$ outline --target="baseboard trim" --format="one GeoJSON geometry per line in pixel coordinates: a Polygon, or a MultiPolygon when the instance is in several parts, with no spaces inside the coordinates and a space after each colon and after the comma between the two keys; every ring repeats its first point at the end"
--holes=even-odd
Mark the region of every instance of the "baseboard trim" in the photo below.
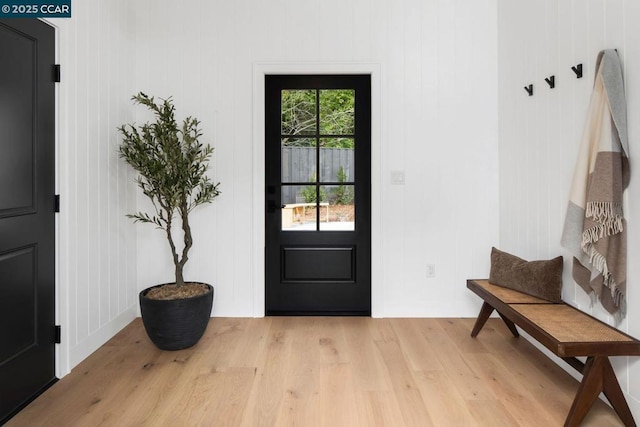
{"type": "Polygon", "coordinates": [[[70,354],[69,361],[70,362],[69,369],[71,370],[115,335],[136,318],[136,306],[133,306],[128,309],[93,333],[88,337],[74,347],[69,349],[70,354]]]}

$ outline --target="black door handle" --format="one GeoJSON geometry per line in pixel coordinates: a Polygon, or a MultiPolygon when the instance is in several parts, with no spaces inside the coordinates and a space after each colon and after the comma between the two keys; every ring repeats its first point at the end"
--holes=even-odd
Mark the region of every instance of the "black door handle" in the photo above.
{"type": "Polygon", "coordinates": [[[276,204],[274,200],[268,200],[267,203],[267,213],[275,213],[277,210],[278,209],[276,204]]]}

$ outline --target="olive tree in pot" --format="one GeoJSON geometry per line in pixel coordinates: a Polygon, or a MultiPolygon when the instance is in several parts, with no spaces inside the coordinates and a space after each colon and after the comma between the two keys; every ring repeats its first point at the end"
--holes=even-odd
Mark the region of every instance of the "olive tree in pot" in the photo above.
{"type": "Polygon", "coordinates": [[[188,116],[179,127],[175,117],[175,108],[170,97],[156,102],[153,98],[141,92],[132,98],[135,104],[146,106],[154,115],[155,121],[144,124],[139,128],[131,124],[126,124],[119,127],[123,140],[119,148],[120,156],[139,173],[136,181],[141,190],[150,200],[155,211],[151,214],[144,212],[127,215],[136,222],[152,224],[165,232],[175,268],[175,282],[153,286],[140,292],[139,297],[143,322],[148,335],[157,347],[166,350],[177,350],[192,346],[201,338],[207,326],[211,313],[214,289],[210,284],[184,281],[183,272],[193,240],[189,219],[190,212],[199,205],[212,202],[220,193],[218,189],[219,183],[214,184],[206,174],[213,149],[208,145],[202,145],[199,141],[201,134],[198,119],[188,116]],[[183,245],[181,250],[177,249],[174,233],[178,221],[181,226],[183,245]]]}

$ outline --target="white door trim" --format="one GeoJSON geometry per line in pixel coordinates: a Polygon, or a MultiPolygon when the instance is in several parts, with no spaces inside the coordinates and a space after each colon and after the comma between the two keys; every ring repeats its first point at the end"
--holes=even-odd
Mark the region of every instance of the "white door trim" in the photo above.
{"type": "Polygon", "coordinates": [[[255,63],[253,69],[253,158],[252,255],[253,317],[265,316],[265,189],[265,120],[265,76],[274,74],[371,74],[371,162],[371,201],[372,285],[372,317],[383,317],[384,312],[383,295],[381,247],[381,117],[381,64],[373,63],[310,63],[255,63]]]}

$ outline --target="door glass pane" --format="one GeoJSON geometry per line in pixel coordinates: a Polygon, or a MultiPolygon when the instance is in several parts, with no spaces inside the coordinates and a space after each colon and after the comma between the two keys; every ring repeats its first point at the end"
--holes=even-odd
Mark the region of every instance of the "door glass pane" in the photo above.
{"type": "Polygon", "coordinates": [[[316,124],[317,120],[316,105],[316,90],[311,89],[307,90],[282,90],[281,95],[281,131],[282,135],[302,135],[315,134],[317,129],[316,124]]]}
{"type": "Polygon", "coordinates": [[[355,98],[355,91],[338,89],[305,90],[281,90],[281,162],[282,196],[282,229],[291,231],[344,230],[354,230],[355,219],[354,200],[355,98]],[[321,169],[317,170],[318,161],[321,169]]]}
{"type": "Polygon", "coordinates": [[[317,231],[317,202],[318,190],[320,196],[321,220],[328,221],[328,196],[325,188],[312,184],[304,186],[298,185],[282,185],[282,230],[293,231],[317,231]]]}
{"type": "Polygon", "coordinates": [[[354,109],[355,107],[355,90],[333,90],[320,90],[320,133],[324,135],[353,135],[355,131],[354,109]]]}
{"type": "Polygon", "coordinates": [[[354,138],[322,138],[320,141],[320,182],[329,183],[338,183],[352,182],[354,179],[354,147],[355,143],[354,138]]]}
{"type": "Polygon", "coordinates": [[[329,186],[320,186],[321,191],[327,195],[328,204],[324,206],[321,205],[320,226],[320,230],[332,230],[351,231],[355,229],[354,185],[331,185],[329,186]]]}
{"type": "Polygon", "coordinates": [[[291,183],[316,182],[316,155],[317,151],[315,138],[300,138],[282,137],[281,157],[282,183],[291,183]]]}

